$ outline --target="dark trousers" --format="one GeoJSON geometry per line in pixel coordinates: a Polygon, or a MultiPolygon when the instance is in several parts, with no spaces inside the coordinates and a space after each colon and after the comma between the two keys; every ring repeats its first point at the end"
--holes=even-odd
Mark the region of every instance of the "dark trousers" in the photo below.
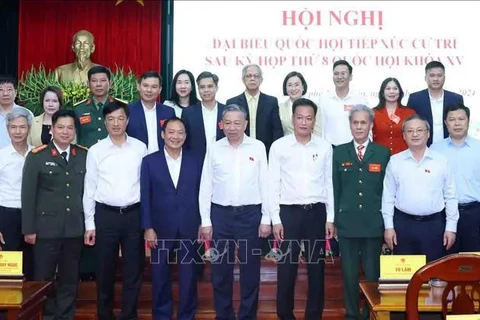
{"type": "Polygon", "coordinates": [[[33,280],[34,273],[33,254],[33,249],[32,245],[25,243],[21,228],[21,209],[4,207],[0,206],[0,231],[3,236],[5,244],[0,244],[3,251],[23,251],[23,270],[24,276],[27,281],[33,280]]]}
{"type": "Polygon", "coordinates": [[[454,252],[476,252],[480,251],[480,203],[477,202],[467,206],[459,206],[459,213],[460,215],[457,228],[457,237],[456,242],[454,246],[454,252]]]}
{"type": "Polygon", "coordinates": [[[423,217],[415,216],[407,214],[395,208],[394,217],[394,223],[397,239],[397,245],[394,249],[394,254],[403,255],[426,255],[427,263],[436,260],[446,255],[446,250],[443,244],[443,238],[445,230],[446,220],[444,211],[423,217]]]}
{"type": "Polygon", "coordinates": [[[241,301],[238,316],[238,320],[257,319],[258,297],[259,291],[260,271],[261,244],[258,235],[258,230],[261,220],[261,205],[254,205],[235,207],[224,207],[212,203],[211,212],[211,218],[213,230],[213,242],[211,247],[218,251],[218,259],[211,261],[212,281],[214,292],[214,301],[217,320],[234,320],[235,316],[232,303],[233,293],[233,270],[237,257],[240,267],[240,285],[241,301]],[[238,244],[238,257],[235,256],[235,249],[238,244]]]}
{"type": "Polygon", "coordinates": [[[123,265],[122,310],[118,320],[137,319],[137,303],[142,281],[143,270],[145,255],[145,248],[142,230],[140,224],[140,208],[138,205],[129,210],[122,211],[97,203],[95,215],[96,235],[96,273],[97,295],[97,312],[99,320],[112,320],[116,319],[113,313],[114,301],[114,288],[116,272],[116,263],[119,257],[119,248],[121,245],[123,265]]]}
{"type": "Polygon", "coordinates": [[[73,320],[75,313],[75,301],[77,293],[79,274],[79,264],[83,242],[83,236],[76,238],[42,239],[37,238],[34,248],[35,270],[34,280],[39,281],[48,281],[55,282],[55,276],[57,272],[56,290],[56,294],[52,293],[48,295],[44,305],[45,309],[44,319],[67,320],[73,320]]]}
{"type": "Polygon", "coordinates": [[[366,281],[373,282],[377,282],[380,275],[380,258],[383,241],[383,237],[373,238],[352,238],[340,237],[339,242],[342,264],[342,275],[344,287],[344,294],[346,314],[345,319],[369,319],[369,311],[366,304],[364,308],[362,317],[360,317],[359,308],[359,299],[360,295],[359,284],[359,274],[360,262],[365,275],[366,281]]]}
{"type": "Polygon", "coordinates": [[[172,265],[175,264],[175,256],[172,252],[176,253],[176,263],[178,267],[179,301],[176,320],[194,320],[196,315],[197,301],[196,259],[198,246],[194,239],[183,238],[179,235],[173,239],[158,239],[157,248],[151,250],[152,289],[153,301],[152,310],[153,320],[169,320],[173,318],[172,273],[172,265]]]}
{"type": "Polygon", "coordinates": [[[284,230],[284,240],[280,245],[282,257],[278,263],[277,272],[277,315],[279,319],[284,320],[296,319],[293,312],[294,308],[294,293],[299,261],[300,245],[302,239],[305,247],[305,259],[307,264],[308,280],[308,291],[307,306],[305,312],[305,320],[321,319],[324,306],[324,276],[325,254],[325,235],[326,209],[324,203],[317,203],[317,204],[304,206],[288,205],[280,205],[280,216],[284,230]]]}

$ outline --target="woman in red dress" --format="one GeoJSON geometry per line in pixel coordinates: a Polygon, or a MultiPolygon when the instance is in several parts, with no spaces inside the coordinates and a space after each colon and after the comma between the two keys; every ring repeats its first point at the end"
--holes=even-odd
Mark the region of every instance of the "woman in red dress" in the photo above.
{"type": "Polygon", "coordinates": [[[413,109],[402,105],[401,101],[404,96],[404,92],[399,82],[396,78],[387,78],[382,82],[379,94],[379,102],[377,106],[373,108],[375,116],[374,123],[372,131],[373,135],[373,141],[388,148],[393,155],[407,149],[407,145],[403,137],[402,126],[403,121],[415,113],[413,109]]]}

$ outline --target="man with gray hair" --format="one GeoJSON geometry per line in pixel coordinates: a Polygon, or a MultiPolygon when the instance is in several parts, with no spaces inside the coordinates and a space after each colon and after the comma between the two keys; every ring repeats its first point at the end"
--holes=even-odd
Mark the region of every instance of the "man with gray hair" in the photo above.
{"type": "Polygon", "coordinates": [[[388,246],[395,254],[406,255],[426,255],[427,262],[442,258],[454,243],[456,238],[457,223],[459,218],[458,201],[454,177],[446,157],[428,148],[427,143],[430,136],[430,124],[420,116],[416,114],[406,119],[401,127],[408,149],[391,157],[385,175],[382,199],[382,211],[385,227],[384,239],[388,246]]]}
{"type": "Polygon", "coordinates": [[[257,314],[260,274],[260,239],[268,236],[271,232],[269,212],[267,202],[267,159],[265,147],[263,143],[247,136],[244,132],[247,125],[246,114],[245,110],[237,105],[228,105],[222,113],[223,130],[226,137],[213,143],[207,153],[203,167],[200,185],[199,198],[199,204],[201,219],[201,237],[206,241],[215,240],[211,247],[220,253],[211,266],[215,305],[216,319],[256,319],[257,314]],[[241,302],[237,317],[235,317],[232,301],[233,287],[233,270],[236,259],[240,261],[241,293],[241,302]],[[235,248],[238,244],[238,257],[235,257],[235,248]]]}
{"type": "Polygon", "coordinates": [[[278,99],[274,97],[260,92],[260,86],[263,80],[263,74],[261,68],[255,64],[250,64],[243,67],[242,72],[242,80],[245,86],[245,91],[239,95],[227,100],[227,105],[236,104],[244,108],[247,112],[247,119],[248,123],[245,131],[247,135],[264,143],[268,155],[271,144],[276,140],[284,136],[279,113],[278,99]]]}
{"type": "MultiPolygon", "coordinates": [[[[363,104],[353,105],[349,112],[350,130],[353,138],[351,142],[337,146],[333,151],[333,180],[335,217],[334,222],[337,232],[342,262],[342,273],[346,314],[346,319],[360,319],[359,306],[359,267],[361,262],[367,281],[377,282],[380,275],[379,261],[383,242],[384,227],[381,211],[381,200],[385,171],[391,154],[388,149],[369,140],[369,133],[372,129],[374,116],[373,110],[363,104]]],[[[363,309],[363,318],[368,319],[368,308],[363,309]]]]}
{"type": "MultiPolygon", "coordinates": [[[[27,249],[23,240],[21,225],[21,191],[23,168],[26,156],[32,147],[26,143],[33,117],[29,111],[23,108],[15,108],[5,116],[7,131],[11,142],[0,150],[0,246],[2,251],[20,251],[27,249]]],[[[24,272],[29,279],[32,276],[26,268],[24,272]]],[[[28,267],[25,262],[23,267],[28,267]]]]}

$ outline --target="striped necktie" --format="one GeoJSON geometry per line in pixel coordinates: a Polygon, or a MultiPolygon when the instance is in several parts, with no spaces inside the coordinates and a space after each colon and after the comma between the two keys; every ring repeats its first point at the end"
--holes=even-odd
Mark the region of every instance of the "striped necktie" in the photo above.
{"type": "Polygon", "coordinates": [[[357,147],[358,153],[358,157],[360,161],[363,161],[363,152],[362,150],[366,147],[362,145],[360,145],[357,147]]]}

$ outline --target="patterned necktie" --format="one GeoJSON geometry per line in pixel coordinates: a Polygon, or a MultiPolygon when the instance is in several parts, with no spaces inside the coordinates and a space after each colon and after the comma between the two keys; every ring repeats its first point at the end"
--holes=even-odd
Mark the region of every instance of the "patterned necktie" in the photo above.
{"type": "Polygon", "coordinates": [[[362,150],[366,147],[362,145],[360,145],[357,147],[358,153],[358,157],[360,161],[363,161],[363,154],[362,150]]]}
{"type": "Polygon", "coordinates": [[[64,160],[66,164],[68,164],[67,157],[67,151],[66,153],[65,151],[61,153],[61,155],[64,160]]]}

